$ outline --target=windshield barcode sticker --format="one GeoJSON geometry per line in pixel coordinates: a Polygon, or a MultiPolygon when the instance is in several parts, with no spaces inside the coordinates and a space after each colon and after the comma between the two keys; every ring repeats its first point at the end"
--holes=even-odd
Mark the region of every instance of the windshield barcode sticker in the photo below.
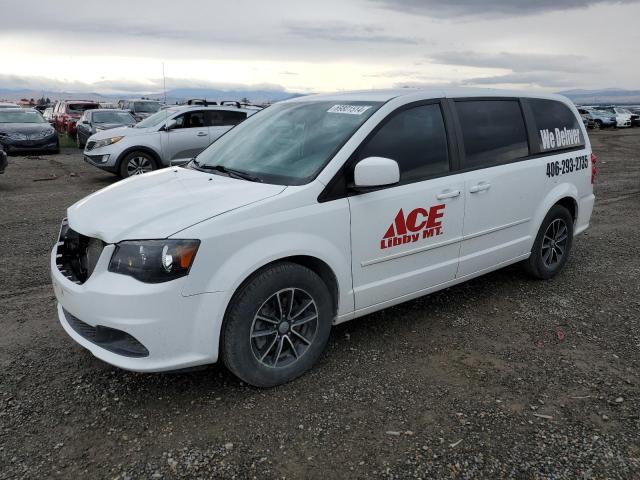
{"type": "Polygon", "coordinates": [[[372,107],[371,106],[363,105],[333,105],[326,113],[339,113],[355,115],[360,115],[372,107]]]}

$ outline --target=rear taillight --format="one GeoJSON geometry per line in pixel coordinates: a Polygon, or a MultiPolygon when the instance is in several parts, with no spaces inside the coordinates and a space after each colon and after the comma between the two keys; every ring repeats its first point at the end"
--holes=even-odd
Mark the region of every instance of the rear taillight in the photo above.
{"type": "Polygon", "coordinates": [[[591,184],[594,184],[596,179],[597,171],[596,162],[597,164],[597,157],[593,152],[591,155],[591,184]]]}

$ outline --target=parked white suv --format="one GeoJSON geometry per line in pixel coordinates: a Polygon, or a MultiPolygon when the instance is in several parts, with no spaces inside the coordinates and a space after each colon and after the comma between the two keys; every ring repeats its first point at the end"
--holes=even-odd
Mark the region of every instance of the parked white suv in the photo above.
{"type": "Polygon", "coordinates": [[[159,111],[132,127],[122,127],[96,133],[87,140],[84,152],[85,161],[101,169],[115,173],[124,178],[144,173],[174,164],[179,165],[188,162],[228,130],[256,112],[256,109],[250,109],[231,107],[176,106],[159,111]]]}
{"type": "Polygon", "coordinates": [[[303,97],[272,105],[231,130],[184,168],[171,168],[127,180],[94,193],[70,207],[51,257],[51,271],[61,324],[74,340],[108,363],[133,371],[166,371],[222,361],[241,379],[255,386],[272,386],[296,378],[316,362],[328,341],[331,326],[447,287],[520,261],[534,277],[545,279],[555,276],[568,260],[574,237],[588,227],[594,201],[595,158],[580,116],[570,101],[558,95],[476,90],[425,91],[404,89],[303,97]]]}

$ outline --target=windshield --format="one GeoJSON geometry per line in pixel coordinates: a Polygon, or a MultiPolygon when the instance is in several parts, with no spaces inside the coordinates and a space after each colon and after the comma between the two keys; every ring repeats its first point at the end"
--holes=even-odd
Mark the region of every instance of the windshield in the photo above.
{"type": "Polygon", "coordinates": [[[376,102],[342,102],[315,101],[275,104],[253,115],[221,137],[197,157],[197,166],[221,166],[253,175],[268,183],[288,185],[301,185],[314,178],[338,150],[382,103],[376,102]]]}
{"type": "Polygon", "coordinates": [[[628,114],[632,113],[628,110],[624,108],[616,108],[614,109],[616,113],[624,114],[628,114]]]}
{"type": "Polygon", "coordinates": [[[137,113],[153,113],[157,112],[160,108],[160,104],[157,102],[134,102],[134,111],[137,113]]]}
{"type": "Polygon", "coordinates": [[[109,123],[128,124],[135,124],[135,120],[129,113],[125,112],[119,112],[114,111],[110,112],[94,112],[92,115],[92,121],[95,123],[100,123],[104,124],[109,123]]]}
{"type": "Polygon", "coordinates": [[[99,107],[99,105],[95,103],[71,103],[67,105],[67,109],[69,112],[80,113],[81,113],[87,110],[100,108],[99,107]]]}
{"type": "Polygon", "coordinates": [[[0,123],[48,123],[41,115],[39,112],[35,111],[15,109],[3,109],[0,113],[0,123]]]}
{"type": "Polygon", "coordinates": [[[136,128],[146,128],[151,127],[158,126],[166,121],[166,119],[176,113],[177,109],[165,109],[167,110],[162,110],[148,117],[140,122],[136,124],[136,128]]]}

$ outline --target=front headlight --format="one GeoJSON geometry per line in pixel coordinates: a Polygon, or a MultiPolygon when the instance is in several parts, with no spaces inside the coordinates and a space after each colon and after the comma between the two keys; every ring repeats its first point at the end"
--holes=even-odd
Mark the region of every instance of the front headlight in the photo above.
{"type": "Polygon", "coordinates": [[[123,241],[117,244],[109,264],[108,271],[121,274],[128,275],[140,281],[147,283],[160,283],[172,280],[188,275],[200,243],[199,240],[172,240],[123,241]]]}
{"type": "Polygon", "coordinates": [[[118,142],[123,138],[125,137],[122,136],[115,136],[117,137],[112,137],[105,139],[95,141],[94,149],[114,144],[118,142]]]}

